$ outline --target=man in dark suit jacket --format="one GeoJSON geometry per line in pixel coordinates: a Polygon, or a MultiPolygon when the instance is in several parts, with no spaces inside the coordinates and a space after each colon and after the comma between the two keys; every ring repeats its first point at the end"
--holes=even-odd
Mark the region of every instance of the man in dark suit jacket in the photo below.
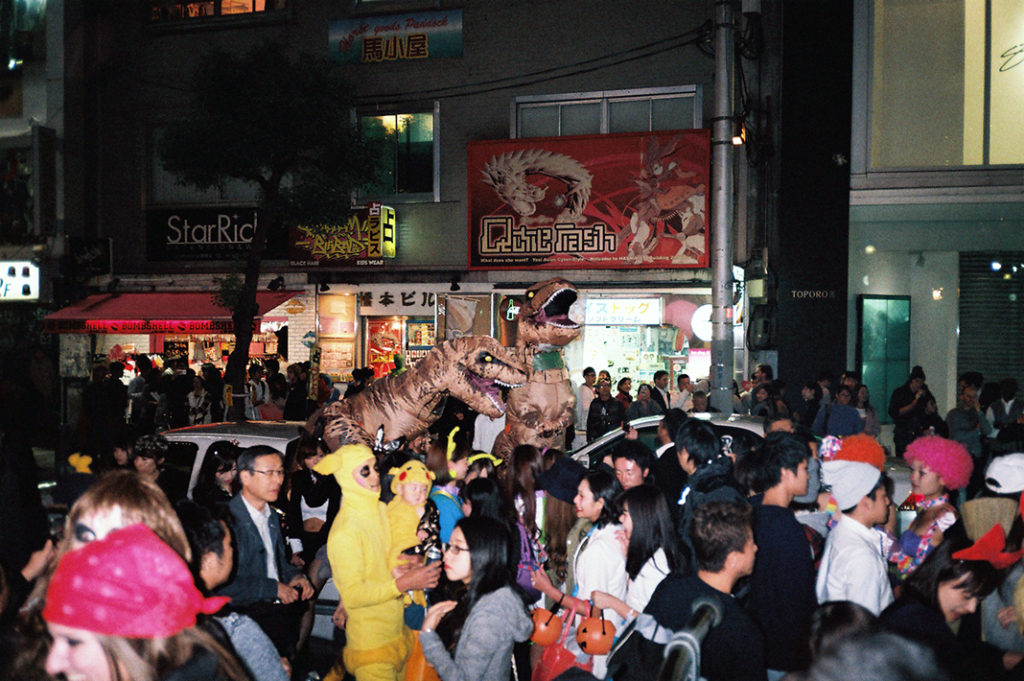
{"type": "Polygon", "coordinates": [[[299,621],[305,608],[304,602],[313,596],[313,587],[303,573],[285,559],[284,541],[278,516],[268,503],[277,499],[284,477],[283,456],[276,450],[267,446],[254,446],[242,450],[237,460],[241,490],[229,503],[236,544],[237,567],[234,578],[217,590],[217,594],[232,597],[231,606],[256,620],[275,644],[282,655],[292,656],[299,633],[299,621]]]}
{"type": "Polygon", "coordinates": [[[670,407],[670,396],[668,391],[669,375],[667,371],[663,370],[655,371],[653,378],[654,388],[651,392],[651,399],[662,407],[662,413],[666,413],[670,407]]]}

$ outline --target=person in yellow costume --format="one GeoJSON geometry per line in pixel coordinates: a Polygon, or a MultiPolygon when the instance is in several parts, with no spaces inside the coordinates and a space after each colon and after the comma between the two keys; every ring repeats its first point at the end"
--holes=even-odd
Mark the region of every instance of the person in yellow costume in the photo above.
{"type": "MultiPolygon", "coordinates": [[[[440,525],[438,509],[428,497],[434,476],[420,460],[412,459],[388,472],[392,476],[391,491],[396,495],[386,506],[391,535],[389,563],[392,573],[408,561],[410,555],[424,556],[428,559],[439,559],[441,555],[440,536],[440,525]]],[[[417,591],[406,595],[404,602],[408,609],[409,605],[427,606],[424,591],[417,591]]],[[[408,610],[405,618],[408,625],[418,630],[418,624],[411,622],[408,610]]],[[[423,618],[420,614],[413,618],[417,623],[423,618]]]]}
{"type": "Polygon", "coordinates": [[[410,562],[399,568],[397,577],[393,576],[388,564],[390,532],[384,504],[379,501],[380,481],[373,452],[364,444],[343,446],[323,459],[313,469],[320,474],[333,474],[342,490],[342,505],[328,535],[327,550],[334,580],[348,616],[346,631],[347,643],[342,655],[345,668],[359,681],[396,681],[404,676],[404,667],[413,642],[413,634],[403,624],[403,592],[434,587],[439,579],[440,563],[424,566],[410,562]]]}

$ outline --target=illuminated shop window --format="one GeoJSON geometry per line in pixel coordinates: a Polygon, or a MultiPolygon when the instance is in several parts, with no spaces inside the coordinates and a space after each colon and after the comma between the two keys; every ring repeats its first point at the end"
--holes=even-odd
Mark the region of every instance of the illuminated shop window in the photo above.
{"type": "Polygon", "coordinates": [[[871,169],[922,169],[973,166],[991,166],[1024,163],[1024,138],[1020,134],[1020,115],[1024,108],[1024,4],[1017,0],[932,0],[922,3],[899,0],[874,0],[872,6],[871,82],[870,87],[869,162],[871,169]]]}
{"type": "Polygon", "coordinates": [[[200,0],[186,1],[158,0],[152,3],[152,12],[151,17],[153,21],[171,21],[208,18],[226,16],[249,16],[270,13],[286,9],[287,0],[200,0]]]}
{"type": "Polygon", "coordinates": [[[383,159],[377,178],[365,191],[368,196],[404,196],[429,198],[434,193],[437,185],[436,136],[437,117],[435,112],[418,112],[363,115],[358,119],[363,139],[380,144],[383,159]]]}

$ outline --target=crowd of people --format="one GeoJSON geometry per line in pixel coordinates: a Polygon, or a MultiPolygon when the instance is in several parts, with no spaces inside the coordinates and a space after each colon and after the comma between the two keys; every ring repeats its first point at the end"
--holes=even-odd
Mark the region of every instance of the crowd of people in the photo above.
{"type": "MultiPolygon", "coordinates": [[[[660,664],[666,640],[651,632],[685,629],[696,604],[714,602],[721,618],[702,640],[700,674],[708,680],[849,679],[850,663],[886,679],[1016,678],[1024,675],[1024,599],[1015,596],[1023,568],[1024,523],[1017,500],[1024,489],[1024,454],[1005,453],[1022,419],[1014,385],[1000,384],[999,399],[981,407],[974,375],[962,377],[959,403],[940,428],[919,367],[891,397],[889,409],[899,433],[894,453],[910,466],[911,497],[895,501],[874,409],[858,377],[849,372],[833,386],[827,376],[804,387],[801,404],[787,405],[768,367],[758,367],[748,392],[736,394],[735,411],[763,417],[764,441],[749,447],[719,435],[707,419],[692,417],[708,409],[703,383],[682,375],[672,391],[665,371],[636,388],[584,370],[576,423],[586,440],[623,428],[623,439],[601,460],[580,462],[561,450],[520,445],[504,461],[489,452],[494,438],[478,438],[472,414],[453,407],[436,428],[383,453],[355,444],[329,452],[318,438],[305,432],[292,452],[220,441],[209,447],[194,485],[164,462],[168,444],[144,412],[135,423],[131,388],[115,390],[116,366],[98,382],[97,399],[121,401],[142,436],[127,437],[124,414],[107,440],[95,439],[96,472],[78,472],[68,516],[56,539],[5,552],[0,575],[1,669],[12,678],[89,681],[214,679],[280,681],[312,674],[307,653],[316,597],[330,579],[341,597],[332,617],[345,639],[330,679],[399,680],[414,665],[430,667],[444,681],[549,678],[544,645],[533,642],[538,612],[562,613],[572,630],[594,618],[619,633],[635,627],[613,650],[591,651],[573,635],[562,643],[574,661],[573,678],[649,679],[660,664]],[[648,447],[628,421],[659,414],[656,448],[648,447]]],[[[300,365],[291,366],[302,399],[303,419],[310,408],[300,365]]],[[[256,370],[251,404],[257,404],[263,370],[256,370]]],[[[194,392],[215,393],[186,372],[194,392]]],[[[269,403],[283,393],[267,389],[269,403]]]]}
{"type": "MultiPolygon", "coordinates": [[[[96,366],[82,393],[82,406],[72,439],[76,449],[90,456],[101,456],[109,460],[115,441],[129,424],[131,432],[137,435],[156,433],[179,427],[230,420],[232,405],[236,399],[240,400],[245,417],[250,420],[304,420],[324,402],[342,397],[327,374],[319,374],[315,383],[315,399],[310,399],[309,362],[289,364],[282,374],[279,360],[271,358],[252,362],[248,368],[245,393],[236,397],[220,369],[210,362],[193,369],[184,359],[163,360],[140,353],[130,358],[131,376],[126,375],[127,362],[118,361],[96,366]]],[[[372,378],[373,370],[357,368],[344,396],[356,395],[372,378]]]]}

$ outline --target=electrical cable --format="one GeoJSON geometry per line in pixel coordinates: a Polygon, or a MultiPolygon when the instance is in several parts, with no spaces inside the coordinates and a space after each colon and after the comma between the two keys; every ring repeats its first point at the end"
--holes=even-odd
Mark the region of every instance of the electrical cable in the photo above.
{"type": "Polygon", "coordinates": [[[441,99],[476,95],[578,75],[642,59],[660,54],[668,50],[695,44],[704,39],[704,32],[708,26],[707,23],[700,27],[674,37],[619,52],[529,73],[454,86],[396,93],[388,93],[357,96],[358,101],[377,101],[389,99],[407,100],[416,98],[427,99],[441,99]],[[556,73],[566,69],[576,69],[563,73],[556,73]],[[449,95],[445,92],[463,90],[449,95]],[[480,87],[493,84],[495,87],[480,87]]]}

